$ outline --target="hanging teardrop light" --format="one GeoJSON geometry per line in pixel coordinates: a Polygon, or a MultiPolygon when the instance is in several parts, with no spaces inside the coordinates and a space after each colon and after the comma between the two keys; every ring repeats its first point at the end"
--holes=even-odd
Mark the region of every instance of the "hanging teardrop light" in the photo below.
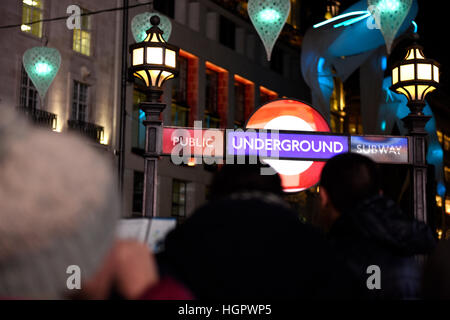
{"type": "Polygon", "coordinates": [[[249,0],[247,9],[250,18],[254,26],[264,45],[267,55],[268,62],[270,60],[272,51],[276,41],[278,38],[289,15],[290,9],[290,0],[249,0]]]}
{"type": "Polygon", "coordinates": [[[61,61],[61,55],[57,49],[43,46],[44,47],[34,47],[26,51],[23,56],[23,63],[25,70],[38,92],[41,98],[43,99],[48,89],[56,75],[60,67],[61,61]]]}

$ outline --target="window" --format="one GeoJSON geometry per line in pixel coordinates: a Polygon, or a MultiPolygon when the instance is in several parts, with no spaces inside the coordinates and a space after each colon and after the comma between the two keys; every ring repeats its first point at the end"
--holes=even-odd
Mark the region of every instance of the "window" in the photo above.
{"type": "Polygon", "coordinates": [[[143,200],[144,178],[144,173],[139,171],[134,171],[133,188],[133,194],[132,211],[135,212],[142,213],[143,205],[143,200]]]}
{"type": "Polygon", "coordinates": [[[220,126],[220,118],[217,116],[216,116],[209,114],[206,111],[205,118],[205,128],[219,128],[220,126]]]}
{"type": "Polygon", "coordinates": [[[172,106],[171,113],[172,125],[177,126],[188,126],[189,116],[189,108],[187,104],[187,97],[188,75],[188,58],[179,56],[179,73],[177,77],[173,80],[172,93],[172,106]]]}
{"type": "Polygon", "coordinates": [[[325,19],[331,19],[331,18],[336,16],[339,14],[340,6],[340,2],[336,0],[327,0],[326,10],[325,19]]]}
{"type": "Polygon", "coordinates": [[[31,80],[28,76],[22,64],[21,72],[20,95],[20,107],[34,109],[38,109],[40,104],[40,99],[37,91],[31,80]]]}
{"type": "Polygon", "coordinates": [[[226,125],[226,121],[228,104],[228,89],[229,85],[228,80],[228,71],[208,61],[206,63],[206,77],[205,100],[205,108],[204,119],[207,128],[218,128],[226,125]]]}
{"type": "Polygon", "coordinates": [[[443,142],[443,135],[441,131],[436,131],[437,137],[440,144],[444,143],[443,142]]]}
{"type": "Polygon", "coordinates": [[[134,151],[141,152],[140,150],[144,150],[145,146],[145,126],[143,125],[143,121],[145,117],[145,113],[139,109],[139,104],[144,101],[147,101],[146,96],[143,92],[140,91],[135,88],[133,92],[133,101],[132,124],[132,147],[134,151]]]}
{"type": "Polygon", "coordinates": [[[186,127],[188,126],[189,116],[189,108],[184,106],[179,105],[175,103],[172,103],[171,115],[172,125],[175,126],[186,127]]]}
{"type": "Polygon", "coordinates": [[[72,120],[76,120],[86,122],[87,111],[88,93],[88,85],[82,83],[74,80],[73,87],[72,112],[71,117],[72,115],[72,120]]]}
{"type": "Polygon", "coordinates": [[[449,151],[450,149],[450,137],[446,135],[444,135],[444,147],[445,151],[449,151]]]}
{"type": "Polygon", "coordinates": [[[343,83],[339,78],[333,77],[334,85],[334,89],[331,96],[330,101],[330,109],[331,113],[330,118],[330,122],[332,131],[338,133],[344,133],[344,128],[345,112],[343,111],[345,106],[345,95],[343,83]]]}
{"type": "Polygon", "coordinates": [[[207,111],[212,114],[216,114],[217,112],[218,94],[218,73],[210,69],[206,69],[206,83],[205,106],[207,111]]]}
{"type": "Polygon", "coordinates": [[[172,100],[179,104],[186,104],[187,100],[188,70],[188,58],[181,56],[179,56],[179,73],[177,77],[171,82],[173,83],[172,90],[172,100]]]}
{"type": "Polygon", "coordinates": [[[35,21],[39,21],[43,19],[43,1],[35,0],[22,0],[22,21],[21,30],[24,32],[29,33],[37,37],[42,37],[42,32],[43,24],[42,22],[36,23],[30,23],[35,21]]]}
{"type": "Polygon", "coordinates": [[[265,88],[265,87],[260,86],[260,105],[262,105],[274,100],[278,97],[278,94],[275,92],[265,88]]]}
{"type": "Polygon", "coordinates": [[[220,16],[219,27],[219,42],[224,45],[228,47],[228,48],[235,49],[235,26],[233,22],[222,16],[220,16]]]}
{"type": "MultiPolygon", "coordinates": [[[[73,29],[73,50],[87,56],[91,56],[91,17],[87,15],[81,15],[81,29],[73,29]]],[[[81,14],[89,13],[84,9],[81,9],[81,14]]]]}
{"type": "Polygon", "coordinates": [[[198,87],[198,58],[195,56],[185,51],[181,50],[178,62],[179,68],[178,76],[172,81],[172,96],[171,115],[172,125],[185,127],[191,125],[193,120],[190,116],[191,111],[195,113],[198,103],[197,99],[198,87]]]}
{"type": "Polygon", "coordinates": [[[240,127],[243,127],[245,120],[245,96],[246,88],[245,84],[242,83],[238,81],[235,81],[235,124],[240,127]]]}
{"type": "Polygon", "coordinates": [[[179,180],[174,179],[173,181],[172,188],[172,216],[181,217],[185,217],[186,215],[186,182],[179,180]]]}
{"type": "Polygon", "coordinates": [[[288,24],[297,29],[299,28],[299,13],[300,5],[299,0],[290,0],[291,4],[291,7],[287,21],[288,24]]]}
{"type": "Polygon", "coordinates": [[[360,114],[356,114],[354,110],[353,111],[349,111],[346,116],[344,122],[344,133],[357,134],[363,134],[363,129],[360,114]]]}
{"type": "Polygon", "coordinates": [[[441,197],[438,195],[436,195],[436,204],[438,207],[442,207],[442,197],[441,197]]]}

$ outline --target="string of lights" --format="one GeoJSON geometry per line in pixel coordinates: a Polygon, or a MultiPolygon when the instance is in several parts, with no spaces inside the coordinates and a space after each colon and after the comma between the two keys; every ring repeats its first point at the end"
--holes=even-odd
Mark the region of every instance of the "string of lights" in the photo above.
{"type": "MultiPolygon", "coordinates": [[[[119,7],[103,9],[100,10],[81,13],[80,16],[87,16],[99,14],[108,12],[121,11],[126,9],[130,9],[147,5],[151,5],[153,4],[153,0],[144,3],[140,3],[133,5],[119,7]]],[[[65,15],[67,16],[62,16],[58,17],[43,19],[27,22],[27,25],[30,25],[38,23],[43,23],[57,21],[61,20],[65,20],[71,16],[69,15],[65,15]]],[[[0,26],[0,29],[8,29],[12,28],[21,27],[23,23],[18,23],[20,24],[13,24],[0,26]]]]}

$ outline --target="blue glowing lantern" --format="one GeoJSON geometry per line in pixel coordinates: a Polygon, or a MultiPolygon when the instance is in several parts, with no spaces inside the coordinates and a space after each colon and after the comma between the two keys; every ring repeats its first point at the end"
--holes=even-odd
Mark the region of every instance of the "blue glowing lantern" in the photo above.
{"type": "Polygon", "coordinates": [[[23,56],[23,64],[26,72],[36,88],[42,100],[56,75],[60,67],[61,61],[61,57],[59,52],[56,48],[42,47],[33,47],[25,52],[23,56]]]}
{"type": "Polygon", "coordinates": [[[156,15],[160,18],[160,22],[158,26],[163,32],[162,36],[165,41],[169,41],[172,29],[172,25],[170,19],[164,15],[158,13],[150,12],[146,12],[137,15],[132,19],[131,26],[133,36],[136,42],[140,42],[144,41],[147,36],[146,31],[152,27],[150,20],[151,17],[156,15]]]}
{"type": "Polygon", "coordinates": [[[390,53],[393,42],[399,30],[406,18],[412,6],[412,0],[367,0],[369,10],[373,17],[378,28],[381,32],[385,40],[388,53],[390,53]]]}
{"type": "Polygon", "coordinates": [[[276,41],[278,38],[289,15],[290,9],[290,0],[249,0],[247,9],[250,18],[254,26],[264,45],[267,55],[267,59],[270,61],[271,54],[276,41]]]}

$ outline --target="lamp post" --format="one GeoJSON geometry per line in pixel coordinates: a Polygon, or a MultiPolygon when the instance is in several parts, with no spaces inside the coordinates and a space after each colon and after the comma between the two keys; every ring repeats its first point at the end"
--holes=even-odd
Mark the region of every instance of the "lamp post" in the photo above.
{"type": "Polygon", "coordinates": [[[163,33],[159,27],[160,20],[158,16],[154,15],[150,19],[152,27],[147,32],[147,37],[143,41],[130,46],[131,62],[131,66],[129,70],[135,78],[140,80],[140,86],[147,94],[147,98],[150,102],[143,102],[139,104],[139,108],[145,113],[145,119],[143,122],[145,129],[144,176],[143,205],[143,217],[153,217],[156,215],[157,177],[157,162],[161,153],[162,131],[162,122],[160,119],[161,112],[165,109],[166,105],[160,102],[163,91],[162,86],[166,80],[173,78],[177,74],[178,62],[179,48],[167,43],[162,36],[163,33]]]}
{"type": "Polygon", "coordinates": [[[423,115],[423,110],[426,104],[425,99],[426,95],[436,89],[439,84],[439,64],[434,60],[425,58],[422,47],[414,43],[408,50],[406,57],[392,69],[392,85],[390,89],[394,92],[404,94],[408,100],[408,106],[410,113],[402,120],[412,139],[413,190],[414,200],[414,217],[419,221],[427,222],[426,187],[427,181],[426,144],[427,133],[424,127],[431,117],[423,115]]]}

